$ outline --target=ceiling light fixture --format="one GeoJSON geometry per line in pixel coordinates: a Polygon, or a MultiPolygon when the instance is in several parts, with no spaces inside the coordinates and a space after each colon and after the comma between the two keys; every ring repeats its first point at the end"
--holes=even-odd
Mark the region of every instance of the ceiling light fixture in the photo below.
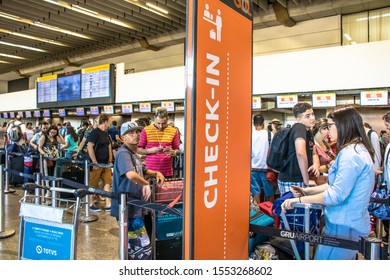
{"type": "Polygon", "coordinates": [[[171,16],[170,16],[168,11],[154,5],[150,3],[146,3],[146,6],[144,3],[140,2],[137,0],[124,0],[124,1],[132,4],[139,7],[151,12],[153,12],[153,13],[169,19],[171,19],[171,16]]]}
{"type": "Polygon", "coordinates": [[[92,38],[88,36],[80,34],[80,33],[75,32],[64,29],[54,26],[53,26],[39,22],[40,21],[35,21],[31,23],[32,25],[47,29],[54,31],[60,32],[66,34],[81,38],[92,40],[92,38]]]}
{"type": "Polygon", "coordinates": [[[0,63],[7,64],[11,64],[11,62],[7,62],[7,61],[0,60],[0,63]]]}
{"type": "Polygon", "coordinates": [[[51,44],[56,45],[63,46],[67,46],[67,45],[57,41],[49,39],[43,38],[38,37],[29,35],[16,32],[15,32],[8,30],[0,28],[0,32],[5,33],[12,35],[29,39],[34,40],[51,44]]]}
{"type": "MultiPolygon", "coordinates": [[[[16,21],[25,23],[55,31],[59,32],[78,37],[86,39],[93,40],[91,37],[80,34],[76,32],[74,32],[64,29],[53,26],[46,24],[40,23],[40,21],[34,21],[23,18],[9,14],[1,12],[0,13],[0,17],[1,17],[9,19],[16,21]]],[[[49,1],[47,0],[46,0],[44,1],[49,1]]]]}
{"type": "Polygon", "coordinates": [[[81,6],[76,4],[70,4],[64,1],[42,0],[44,1],[55,5],[60,6],[85,15],[109,22],[113,24],[128,28],[130,29],[137,30],[134,26],[125,22],[102,14],[98,12],[81,6]]]}
{"type": "Polygon", "coordinates": [[[168,11],[157,6],[148,2],[147,1],[146,6],[147,6],[162,13],[167,14],[168,14],[168,11]]]}
{"type": "Polygon", "coordinates": [[[4,53],[0,53],[0,57],[6,57],[18,59],[26,59],[26,58],[18,56],[6,54],[4,53]]]}
{"type": "Polygon", "coordinates": [[[23,45],[10,43],[2,41],[0,41],[0,44],[9,46],[21,48],[30,50],[40,52],[48,52],[45,50],[41,49],[27,46],[23,45]]]}
{"type": "Polygon", "coordinates": [[[80,5],[71,4],[71,9],[74,11],[88,15],[95,16],[93,15],[98,15],[99,13],[95,11],[79,6],[80,5]]]}

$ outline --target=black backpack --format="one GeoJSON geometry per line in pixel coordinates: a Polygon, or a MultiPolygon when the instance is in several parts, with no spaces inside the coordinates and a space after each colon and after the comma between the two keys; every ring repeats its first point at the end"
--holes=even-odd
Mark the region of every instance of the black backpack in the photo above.
{"type": "Polygon", "coordinates": [[[20,125],[21,125],[21,123],[17,124],[13,123],[10,129],[9,134],[9,140],[15,142],[17,142],[21,140],[23,136],[20,125]]]}
{"type": "MultiPolygon", "coordinates": [[[[386,149],[385,145],[380,140],[379,142],[380,146],[381,160],[380,165],[382,166],[384,162],[385,151],[386,149]]],[[[367,135],[371,143],[371,135],[373,131],[371,128],[367,133],[367,135]]]]}
{"type": "Polygon", "coordinates": [[[271,142],[270,148],[269,148],[266,162],[268,167],[277,172],[282,171],[287,165],[290,160],[295,154],[291,154],[287,159],[288,151],[288,143],[291,127],[286,127],[280,129],[274,136],[271,142]]]}

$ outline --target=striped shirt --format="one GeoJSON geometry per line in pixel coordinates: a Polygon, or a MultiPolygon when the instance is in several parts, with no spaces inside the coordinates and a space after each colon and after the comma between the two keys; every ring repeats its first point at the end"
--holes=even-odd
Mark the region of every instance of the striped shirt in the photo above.
{"type": "MultiPolygon", "coordinates": [[[[180,141],[178,130],[176,128],[169,126],[162,130],[157,129],[153,124],[145,127],[142,131],[140,136],[140,140],[138,146],[142,148],[147,149],[155,147],[160,147],[164,148],[168,146],[175,150],[179,149],[180,141]]],[[[146,168],[152,170],[161,172],[165,176],[173,176],[173,165],[172,156],[164,153],[158,153],[156,154],[147,154],[145,162],[146,168]]]]}

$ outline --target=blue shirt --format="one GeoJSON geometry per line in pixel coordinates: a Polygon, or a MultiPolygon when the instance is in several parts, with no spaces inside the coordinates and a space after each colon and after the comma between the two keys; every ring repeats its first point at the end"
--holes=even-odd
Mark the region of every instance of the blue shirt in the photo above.
{"type": "Polygon", "coordinates": [[[370,196],[373,190],[375,178],[375,173],[374,164],[369,153],[362,144],[357,145],[353,144],[342,149],[338,154],[333,165],[330,169],[328,175],[329,189],[324,192],[325,216],[331,223],[346,226],[356,230],[367,236],[370,231],[370,217],[367,209],[369,204],[370,196]]]}

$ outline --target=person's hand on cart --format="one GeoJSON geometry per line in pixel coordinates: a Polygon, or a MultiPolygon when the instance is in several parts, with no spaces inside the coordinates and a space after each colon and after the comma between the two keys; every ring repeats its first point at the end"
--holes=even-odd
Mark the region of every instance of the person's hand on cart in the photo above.
{"type": "Polygon", "coordinates": [[[143,199],[144,201],[148,201],[151,196],[151,188],[150,184],[146,184],[148,185],[144,185],[142,189],[142,193],[143,199]]]}
{"type": "Polygon", "coordinates": [[[305,196],[305,192],[304,188],[302,188],[298,186],[292,185],[291,188],[291,192],[293,193],[294,197],[300,197],[305,196]]]}
{"type": "Polygon", "coordinates": [[[160,187],[164,184],[165,180],[165,178],[162,174],[161,172],[156,172],[156,185],[160,187]]]}

